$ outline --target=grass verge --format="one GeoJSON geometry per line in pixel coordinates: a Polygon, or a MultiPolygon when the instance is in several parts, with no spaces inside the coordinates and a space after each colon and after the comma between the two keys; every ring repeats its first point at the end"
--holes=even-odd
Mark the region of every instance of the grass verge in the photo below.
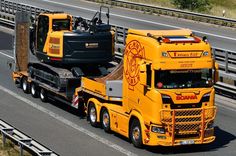
{"type": "MultiPolygon", "coordinates": [[[[9,140],[7,138],[5,146],[3,146],[2,137],[2,135],[0,135],[0,156],[19,156],[20,151],[18,146],[17,146],[9,140]]],[[[24,156],[31,156],[31,154],[27,153],[29,152],[24,151],[24,156]]]]}
{"type": "MultiPolygon", "coordinates": [[[[223,9],[225,12],[224,17],[229,18],[231,18],[236,19],[236,0],[221,0],[223,1],[215,0],[211,0],[212,8],[211,10],[208,10],[208,12],[200,12],[203,13],[209,14],[211,15],[223,17],[223,9]]],[[[176,8],[171,2],[171,0],[128,0],[132,2],[137,2],[147,4],[160,6],[170,8],[176,8]]]]}

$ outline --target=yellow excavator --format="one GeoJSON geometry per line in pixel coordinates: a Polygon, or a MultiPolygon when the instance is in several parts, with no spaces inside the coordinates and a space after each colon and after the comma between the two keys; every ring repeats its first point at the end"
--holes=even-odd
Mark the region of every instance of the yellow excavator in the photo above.
{"type": "Polygon", "coordinates": [[[111,26],[109,24],[109,9],[101,5],[100,12],[97,12],[90,22],[86,22],[82,17],[76,17],[73,27],[72,16],[68,14],[61,12],[43,13],[39,15],[31,32],[30,43],[30,48],[31,50],[41,62],[52,64],[61,64],[66,65],[70,64],[76,65],[86,63],[97,63],[110,61],[114,55],[114,34],[111,30],[111,26]],[[107,22],[105,25],[102,21],[102,7],[107,9],[107,22]],[[80,23],[84,28],[76,29],[80,23]]]}
{"type": "Polygon", "coordinates": [[[30,51],[37,57],[37,61],[29,61],[28,68],[31,79],[36,79],[44,82],[54,88],[64,91],[66,86],[68,79],[74,79],[79,78],[84,75],[94,76],[105,75],[108,73],[107,68],[108,64],[114,57],[114,34],[109,23],[109,7],[101,6],[99,11],[94,15],[91,21],[87,21],[80,17],[76,17],[73,19],[72,15],[66,14],[68,13],[59,12],[41,13],[35,21],[30,32],[30,51]],[[103,12],[104,8],[106,13],[106,23],[103,23],[103,12]]]}

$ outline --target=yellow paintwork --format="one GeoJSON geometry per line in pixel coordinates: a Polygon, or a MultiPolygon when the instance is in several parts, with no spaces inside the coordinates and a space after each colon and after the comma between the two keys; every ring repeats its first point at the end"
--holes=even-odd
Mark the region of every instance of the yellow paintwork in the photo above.
{"type": "Polygon", "coordinates": [[[56,14],[50,13],[42,13],[44,14],[39,14],[41,15],[48,16],[49,20],[49,27],[47,36],[46,41],[44,45],[43,52],[45,52],[49,57],[62,58],[63,58],[63,36],[64,32],[71,32],[72,30],[72,20],[71,21],[70,26],[70,30],[53,31],[52,25],[53,19],[72,19],[71,15],[64,13],[54,13],[56,14]],[[50,43],[50,38],[56,38],[60,40],[60,43],[54,44],[50,43]],[[51,53],[49,49],[53,47],[52,46],[56,47],[53,49],[59,49],[59,54],[51,53]]]}
{"type": "Polygon", "coordinates": [[[128,32],[129,34],[133,34],[141,36],[147,36],[147,34],[150,34],[156,37],[157,36],[180,36],[178,35],[185,36],[189,36],[193,33],[192,32],[190,29],[186,29],[172,30],[141,30],[133,29],[129,29],[128,32]]]}
{"type": "Polygon", "coordinates": [[[20,80],[23,76],[27,77],[28,76],[28,72],[26,71],[14,71],[16,72],[12,72],[12,77],[15,83],[18,78],[20,80]]]}
{"type": "Polygon", "coordinates": [[[62,58],[63,56],[63,36],[64,32],[67,32],[65,31],[53,31],[55,32],[48,33],[48,36],[46,42],[45,41],[44,51],[48,53],[46,54],[50,57],[57,57],[62,58]],[[60,40],[59,44],[53,44],[49,42],[50,38],[56,38],[60,40]],[[55,48],[53,49],[59,49],[59,54],[51,53],[50,54],[50,50],[48,50],[54,46],[55,48]]]}
{"type": "Polygon", "coordinates": [[[102,83],[100,83],[98,82],[85,77],[82,77],[82,81],[81,79],[82,83],[81,88],[88,91],[89,92],[96,94],[96,95],[105,99],[107,98],[106,93],[106,86],[102,83]]]}
{"type": "Polygon", "coordinates": [[[173,44],[167,43],[158,43],[158,41],[154,38],[142,36],[138,36],[133,34],[127,35],[127,39],[126,44],[135,39],[134,38],[140,42],[145,49],[144,51],[145,55],[144,56],[146,60],[151,60],[153,65],[154,70],[155,69],[161,69],[165,70],[170,69],[187,69],[208,68],[213,66],[213,62],[211,58],[211,51],[209,43],[206,43],[202,41],[199,43],[171,43],[173,44]],[[194,58],[189,57],[186,59],[187,58],[170,59],[172,54],[170,53],[173,52],[185,52],[185,53],[189,52],[189,53],[194,51],[195,52],[201,53],[197,55],[199,56],[203,52],[208,51],[210,55],[194,58]],[[164,57],[162,56],[162,52],[166,52],[168,55],[168,57],[164,57]],[[152,58],[157,58],[155,59],[152,58]]]}
{"type": "MultiPolygon", "coordinates": [[[[204,112],[209,109],[215,112],[214,100],[215,92],[214,88],[199,88],[177,89],[156,89],[154,83],[154,70],[175,70],[202,69],[206,68],[210,69],[214,69],[215,63],[212,57],[210,44],[201,40],[195,43],[187,42],[189,43],[172,43],[158,42],[157,38],[165,36],[181,36],[192,37],[192,33],[189,29],[179,30],[167,30],[163,31],[147,30],[138,30],[130,29],[128,33],[124,55],[123,88],[122,105],[115,104],[114,101],[109,101],[109,98],[106,94],[106,86],[103,84],[86,78],[82,78],[82,91],[86,92],[92,95],[95,104],[97,108],[97,118],[99,118],[101,107],[105,107],[109,111],[110,119],[110,126],[112,130],[129,138],[129,127],[131,120],[134,117],[138,119],[141,125],[143,144],[153,146],[157,145],[168,146],[172,146],[181,145],[181,141],[192,139],[196,145],[197,144],[211,143],[215,138],[213,128],[209,129],[202,129],[200,138],[189,138],[175,139],[171,131],[170,126],[165,125],[165,118],[171,118],[173,113],[167,113],[166,117],[161,117],[161,112],[166,111],[173,111],[178,112],[179,110],[171,109],[170,104],[163,104],[161,94],[170,96],[174,104],[184,105],[185,104],[194,104],[198,103],[202,105],[200,108],[196,108],[186,109],[186,111],[199,111],[204,112]],[[151,86],[145,86],[144,83],[146,79],[144,74],[147,70],[145,65],[149,64],[151,69],[151,86]],[[165,134],[153,133],[150,128],[154,125],[160,127],[165,127],[166,131],[165,134]],[[202,97],[207,94],[211,94],[208,102],[201,102],[202,97]],[[98,102],[101,98],[107,101],[105,102],[98,102]],[[181,100],[182,96],[191,98],[181,100]],[[208,52],[208,55],[204,56],[204,52],[208,52]],[[203,136],[205,132],[205,137],[203,136]]],[[[216,114],[213,114],[209,120],[209,114],[202,113],[200,116],[201,120],[196,123],[201,124],[206,125],[214,120],[216,114]]],[[[180,131],[179,133],[198,133],[193,131],[184,132],[180,131]]],[[[172,124],[187,124],[184,122],[176,123],[174,121],[172,124]]]]}
{"type": "MultiPolygon", "coordinates": [[[[66,19],[71,18],[72,20],[72,16],[70,14],[62,13],[54,13],[56,14],[52,13],[43,13],[39,15],[41,15],[48,16],[49,18],[49,32],[53,31],[52,27],[52,23],[53,19],[66,19]]],[[[70,30],[71,32],[72,30],[72,21],[71,19],[70,30]]]]}

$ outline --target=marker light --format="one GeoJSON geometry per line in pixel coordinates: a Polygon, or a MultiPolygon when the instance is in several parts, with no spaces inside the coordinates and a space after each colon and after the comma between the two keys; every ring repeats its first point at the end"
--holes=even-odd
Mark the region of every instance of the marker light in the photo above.
{"type": "Polygon", "coordinates": [[[205,42],[209,42],[208,41],[206,36],[205,36],[201,39],[205,42]]]}
{"type": "Polygon", "coordinates": [[[162,52],[162,57],[168,57],[168,56],[167,52],[162,52]]]}
{"type": "Polygon", "coordinates": [[[208,56],[209,52],[208,51],[204,51],[203,54],[203,56],[208,56]]]}

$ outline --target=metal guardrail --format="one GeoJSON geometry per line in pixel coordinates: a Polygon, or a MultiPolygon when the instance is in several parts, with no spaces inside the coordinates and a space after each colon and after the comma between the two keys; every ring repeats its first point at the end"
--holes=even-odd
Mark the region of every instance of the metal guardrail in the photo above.
{"type": "Polygon", "coordinates": [[[217,85],[214,86],[216,90],[217,93],[221,95],[230,96],[230,97],[235,99],[236,97],[236,87],[231,85],[226,84],[221,82],[217,82],[217,85]]]}
{"type": "MultiPolygon", "coordinates": [[[[233,82],[235,84],[230,86],[235,87],[236,79],[236,51],[226,50],[228,49],[223,49],[215,47],[212,47],[213,56],[218,63],[219,63],[220,71],[220,76],[226,78],[231,79],[233,82]]],[[[26,11],[31,12],[32,16],[33,17],[37,16],[40,12],[50,12],[53,10],[48,10],[43,8],[39,8],[34,6],[29,5],[21,4],[7,0],[1,0],[0,7],[0,14],[3,13],[5,18],[7,18],[6,13],[10,16],[14,15],[18,11],[26,11]]],[[[116,58],[121,59],[123,55],[124,46],[128,29],[129,28],[121,27],[123,26],[112,25],[112,29],[114,29],[116,33],[115,32],[116,50],[116,58]]],[[[12,26],[13,23],[9,22],[8,24],[12,26]]],[[[3,19],[0,19],[0,25],[2,20],[3,19]]],[[[120,0],[116,0],[117,3],[120,0]]],[[[11,18],[11,20],[13,20],[14,21],[15,20],[11,18]]],[[[7,23],[5,19],[5,24],[7,23]]],[[[2,16],[1,14],[0,16],[1,18],[2,16]]]]}
{"type": "Polygon", "coordinates": [[[227,18],[223,17],[206,15],[206,14],[197,13],[175,9],[168,8],[155,6],[153,5],[149,5],[141,3],[126,1],[128,0],[87,0],[85,1],[89,1],[106,4],[113,6],[123,7],[136,10],[142,11],[145,13],[161,15],[165,15],[174,17],[187,19],[202,22],[209,23],[217,25],[225,26],[230,27],[236,27],[236,20],[234,19],[227,18]]]}
{"type": "Polygon", "coordinates": [[[14,29],[15,25],[15,22],[14,21],[10,21],[3,18],[0,18],[0,25],[11,29],[14,29]]]}
{"type": "Polygon", "coordinates": [[[2,135],[3,146],[5,146],[6,142],[6,139],[9,139],[19,146],[20,150],[20,156],[23,156],[24,154],[24,150],[25,150],[34,155],[41,156],[57,156],[59,155],[50,150],[36,141],[26,135],[13,127],[7,123],[0,119],[0,131],[2,135]]]}

